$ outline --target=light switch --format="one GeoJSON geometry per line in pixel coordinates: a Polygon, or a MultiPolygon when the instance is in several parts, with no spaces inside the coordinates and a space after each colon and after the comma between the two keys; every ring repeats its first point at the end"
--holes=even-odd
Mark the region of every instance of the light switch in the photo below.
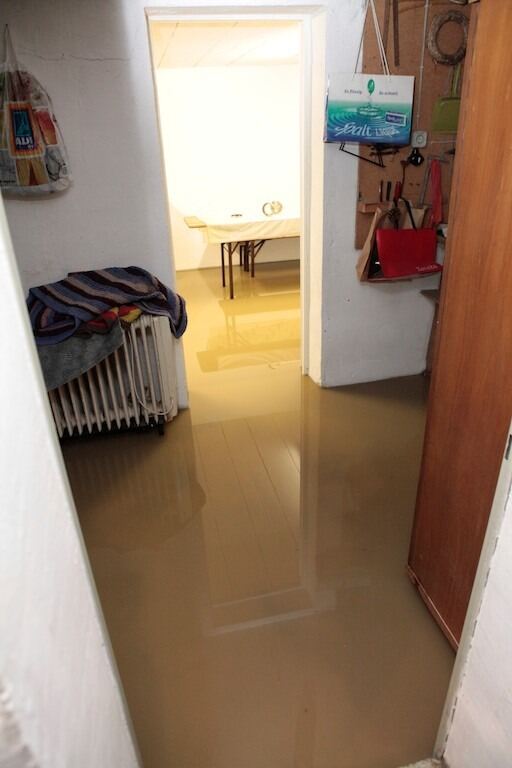
{"type": "Polygon", "coordinates": [[[426,131],[414,131],[412,134],[412,141],[411,143],[413,148],[424,148],[427,144],[428,135],[426,131]]]}

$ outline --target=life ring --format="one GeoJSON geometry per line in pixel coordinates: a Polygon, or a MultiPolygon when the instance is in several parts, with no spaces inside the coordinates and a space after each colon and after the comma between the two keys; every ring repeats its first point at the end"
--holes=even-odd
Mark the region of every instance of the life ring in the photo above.
{"type": "Polygon", "coordinates": [[[466,53],[468,30],[468,18],[461,12],[453,10],[435,16],[432,21],[428,35],[427,42],[427,46],[430,54],[435,61],[442,64],[454,66],[462,60],[466,53]],[[446,53],[439,48],[438,41],[438,36],[441,29],[445,24],[451,22],[459,24],[463,35],[463,40],[457,50],[452,53],[446,53]]]}

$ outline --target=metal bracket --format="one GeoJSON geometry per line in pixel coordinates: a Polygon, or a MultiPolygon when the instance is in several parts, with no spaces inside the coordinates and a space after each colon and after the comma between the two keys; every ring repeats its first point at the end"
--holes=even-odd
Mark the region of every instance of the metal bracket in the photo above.
{"type": "Polygon", "coordinates": [[[371,164],[381,168],[385,167],[383,162],[382,155],[378,154],[378,161],[373,160],[360,155],[354,152],[348,151],[350,150],[345,149],[345,142],[340,144],[339,151],[344,152],[344,153],[363,161],[371,164]]]}
{"type": "Polygon", "coordinates": [[[378,160],[373,160],[346,149],[346,143],[342,142],[340,145],[339,150],[351,156],[380,168],[385,168],[383,159],[384,155],[394,155],[398,153],[399,149],[395,147],[391,147],[384,145],[371,145],[371,150],[370,155],[376,156],[378,160]]]}

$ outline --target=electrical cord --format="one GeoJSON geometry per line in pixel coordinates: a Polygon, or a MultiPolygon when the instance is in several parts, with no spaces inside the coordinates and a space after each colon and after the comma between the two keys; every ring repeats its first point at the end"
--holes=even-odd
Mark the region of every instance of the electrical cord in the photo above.
{"type": "Polygon", "coordinates": [[[169,409],[165,411],[155,411],[147,406],[142,399],[137,390],[137,386],[135,374],[135,357],[133,341],[130,333],[123,329],[124,338],[129,352],[129,360],[127,357],[127,361],[131,367],[130,374],[131,380],[133,383],[133,388],[137,401],[142,408],[151,415],[160,416],[166,416],[174,409],[174,399],[171,395],[169,409]]]}

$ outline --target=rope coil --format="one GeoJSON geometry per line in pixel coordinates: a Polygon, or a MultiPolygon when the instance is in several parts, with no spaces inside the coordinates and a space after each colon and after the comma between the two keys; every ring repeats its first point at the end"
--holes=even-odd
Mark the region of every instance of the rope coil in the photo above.
{"type": "Polygon", "coordinates": [[[452,10],[435,16],[432,21],[428,35],[427,42],[427,46],[430,54],[435,61],[441,64],[454,66],[460,62],[464,57],[466,53],[468,33],[468,18],[464,14],[456,10],[452,10]],[[462,32],[463,38],[462,42],[454,52],[450,53],[441,50],[438,43],[438,38],[441,28],[448,23],[455,23],[459,25],[462,32]]]}

